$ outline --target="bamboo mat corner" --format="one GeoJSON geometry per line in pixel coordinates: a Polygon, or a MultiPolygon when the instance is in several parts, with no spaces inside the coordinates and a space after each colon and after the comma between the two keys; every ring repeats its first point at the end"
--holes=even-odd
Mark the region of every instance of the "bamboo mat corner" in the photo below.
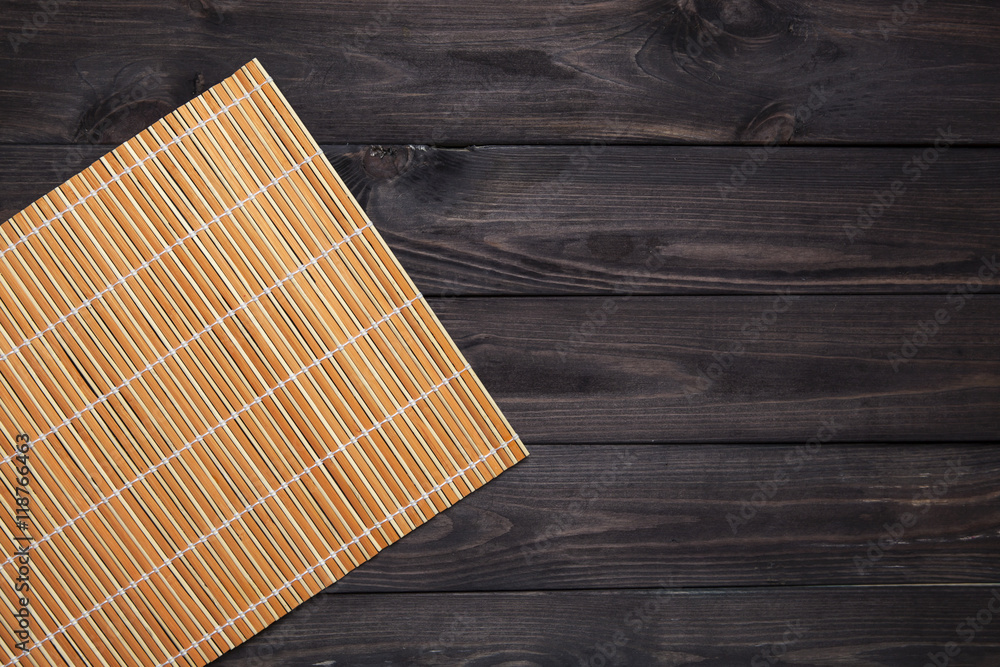
{"type": "Polygon", "coordinates": [[[206,665],[527,455],[527,451],[441,324],[261,65],[254,60],[0,225],[0,420],[5,440],[2,477],[10,502],[2,523],[9,548],[3,555],[5,636],[1,665],[206,665]]]}

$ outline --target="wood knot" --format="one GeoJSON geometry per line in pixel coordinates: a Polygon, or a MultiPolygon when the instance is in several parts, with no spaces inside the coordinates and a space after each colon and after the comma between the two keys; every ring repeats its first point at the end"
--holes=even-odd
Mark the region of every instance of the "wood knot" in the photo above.
{"type": "Polygon", "coordinates": [[[716,9],[720,22],[725,25],[729,33],[747,36],[755,36],[772,34],[778,31],[780,13],[778,8],[765,0],[724,0],[716,9]]]}
{"type": "Polygon", "coordinates": [[[121,143],[138,133],[171,111],[175,106],[165,93],[165,75],[151,66],[137,71],[134,67],[127,67],[116,76],[108,91],[94,103],[81,117],[74,139],[89,144],[121,143]]]}
{"type": "Polygon", "coordinates": [[[789,142],[794,133],[796,121],[794,109],[789,104],[782,102],[773,102],[765,107],[741,129],[737,133],[737,142],[749,144],[781,144],[789,142]]]}
{"type": "Polygon", "coordinates": [[[195,75],[191,81],[192,93],[193,96],[198,96],[207,90],[209,86],[207,84],[203,73],[199,71],[195,75]]]}
{"type": "Polygon", "coordinates": [[[668,60],[689,74],[722,85],[737,81],[749,71],[767,73],[775,68],[775,64],[800,46],[802,38],[790,28],[800,20],[769,0],[677,0],[676,8],[663,14],[662,25],[637,54],[637,63],[649,74],[667,79],[668,60]]]}
{"type": "Polygon", "coordinates": [[[396,177],[404,171],[411,161],[411,149],[407,147],[387,147],[375,145],[370,147],[363,152],[362,165],[367,176],[373,180],[389,180],[396,177]]]}
{"type": "Polygon", "coordinates": [[[693,39],[704,47],[709,42],[725,35],[730,38],[755,40],[766,39],[786,32],[791,17],[787,15],[779,7],[768,0],[678,0],[677,10],[673,18],[684,38],[693,39]]]}

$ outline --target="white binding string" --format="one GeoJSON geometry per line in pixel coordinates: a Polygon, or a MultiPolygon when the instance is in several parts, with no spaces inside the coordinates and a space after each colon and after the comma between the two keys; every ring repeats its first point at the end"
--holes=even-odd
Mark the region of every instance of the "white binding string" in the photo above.
{"type": "Polygon", "coordinates": [[[253,193],[175,241],[136,267],[131,271],[63,315],[45,329],[40,331],[30,338],[23,341],[13,350],[0,356],[0,362],[4,361],[57,327],[88,306],[151,265],[158,259],[186,241],[192,238],[223,218],[231,214],[245,205],[322,153],[321,149],[307,157],[280,174],[253,193]]]}
{"type": "MultiPolygon", "coordinates": [[[[64,624],[43,638],[35,642],[29,651],[42,645],[61,633],[85,619],[108,603],[145,582],[186,553],[219,534],[230,525],[255,508],[274,497],[313,470],[365,436],[377,430],[446,385],[471,368],[467,363],[464,367],[424,392],[413,398],[390,415],[353,437],[310,465],[306,469],[283,483],[267,494],[246,507],[233,517],[176,553],[165,562],[114,593],[77,618],[64,624]]],[[[428,494],[424,494],[421,498],[395,512],[386,519],[376,525],[377,528],[424,498],[428,494]]],[[[329,358],[336,351],[331,351],[301,371],[297,375],[329,358]]],[[[438,490],[454,478],[454,476],[434,488],[438,490]]],[[[405,305],[394,310],[392,314],[397,314],[405,305]]],[[[366,535],[371,533],[374,527],[361,534],[366,535]]],[[[303,578],[304,574],[298,576],[293,582],[303,578]]],[[[341,547],[342,550],[355,541],[341,547]]],[[[10,661],[4,667],[14,664],[10,661]]]]}
{"type": "MultiPolygon", "coordinates": [[[[49,533],[32,543],[32,548],[39,546],[60,533],[85,516],[121,494],[204,439],[296,378],[332,356],[387,321],[420,298],[419,293],[361,331],[289,377],[250,402],[205,433],[190,441],[150,468],[108,496],[102,498],[91,506],[49,533]]],[[[16,555],[8,558],[0,567],[5,567],[15,560],[16,555]]]]}
{"type": "Polygon", "coordinates": [[[349,542],[341,546],[315,565],[309,568],[247,609],[203,637],[193,644],[165,662],[161,663],[157,667],[165,667],[176,664],[182,658],[206,641],[226,628],[243,619],[261,605],[303,579],[351,546],[356,544],[386,523],[392,520],[398,515],[426,499],[469,471],[515,441],[518,437],[514,435],[510,440],[494,448],[425,493],[406,506],[402,507],[349,542]]]}
{"type": "Polygon", "coordinates": [[[11,245],[0,251],[0,258],[45,228],[56,220],[63,217],[85,202],[110,186],[163,151],[179,142],[236,105],[273,80],[269,77],[241,96],[221,108],[160,147],[121,172],[116,174],[109,180],[71,205],[66,209],[43,221],[39,226],[32,229],[11,245]]]}

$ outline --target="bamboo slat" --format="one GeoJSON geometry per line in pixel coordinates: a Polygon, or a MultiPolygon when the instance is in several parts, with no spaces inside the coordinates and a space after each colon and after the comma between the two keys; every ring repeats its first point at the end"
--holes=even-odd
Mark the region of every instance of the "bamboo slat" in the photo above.
{"type": "Polygon", "coordinates": [[[0,524],[10,547],[3,556],[5,632],[1,665],[204,665],[259,631],[378,552],[526,456],[526,450],[434,314],[257,60],[125,143],[0,226],[0,421],[6,444],[0,474],[11,506],[0,524]]]}

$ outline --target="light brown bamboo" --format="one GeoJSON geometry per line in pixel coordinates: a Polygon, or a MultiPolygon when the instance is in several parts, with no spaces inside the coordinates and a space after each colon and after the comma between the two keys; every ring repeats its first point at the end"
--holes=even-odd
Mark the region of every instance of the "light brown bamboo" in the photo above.
{"type": "MultiPolygon", "coordinates": [[[[122,145],[0,226],[0,427],[9,446],[0,473],[4,494],[12,498],[22,478],[12,452],[16,433],[30,434],[31,636],[28,652],[15,648],[12,632],[4,633],[0,665],[206,665],[527,455],[508,422],[293,110],[257,61],[253,62],[122,145]]],[[[4,585],[0,604],[9,629],[20,602],[11,585],[4,585]]],[[[12,506],[0,522],[6,543],[21,535],[12,506]]],[[[11,550],[0,570],[13,583],[18,565],[11,550]]]]}

